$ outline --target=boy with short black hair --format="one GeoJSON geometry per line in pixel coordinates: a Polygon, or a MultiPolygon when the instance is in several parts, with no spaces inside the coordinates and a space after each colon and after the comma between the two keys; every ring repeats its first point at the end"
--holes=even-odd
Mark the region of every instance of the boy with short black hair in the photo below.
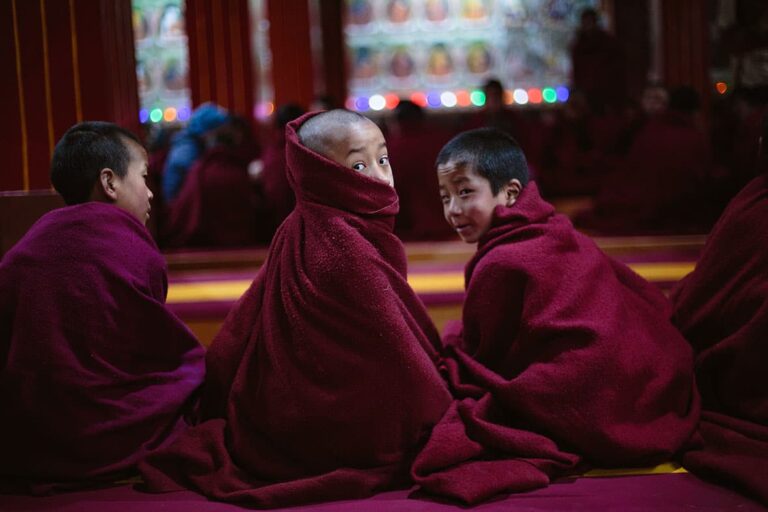
{"type": "Polygon", "coordinates": [[[111,123],[87,122],[73,126],[57,144],[51,164],[52,181],[69,206],[46,213],[0,261],[0,418],[0,491],[44,493],[55,490],[108,483],[135,471],[135,465],[151,450],[166,443],[186,426],[184,416],[192,411],[194,393],[203,381],[203,350],[188,329],[164,306],[167,289],[166,263],[144,225],[149,215],[151,194],[145,185],[146,153],[131,133],[111,123]]]}
{"type": "Polygon", "coordinates": [[[236,303],[207,354],[207,384],[203,399],[204,422],[185,433],[175,445],[150,457],[141,468],[149,488],[160,492],[189,487],[213,499],[260,507],[281,507],[323,500],[359,498],[378,491],[409,485],[410,463],[448,406],[451,396],[437,369],[439,337],[424,307],[406,281],[406,260],[403,247],[392,231],[398,205],[384,136],[372,121],[354,112],[338,110],[304,115],[286,126],[288,174],[296,196],[296,207],[279,228],[271,245],[269,257],[245,295],[236,303]]]}
{"type": "Polygon", "coordinates": [[[446,145],[437,158],[437,173],[446,220],[465,242],[478,244],[477,253],[466,266],[466,292],[462,321],[444,336],[451,384],[460,402],[441,420],[414,466],[415,479],[426,491],[474,503],[500,492],[521,491],[547,485],[550,479],[585,466],[648,466],[669,460],[690,437],[698,419],[698,399],[694,387],[691,350],[669,321],[670,308],[660,291],[622,264],[604,255],[590,239],[576,231],[568,220],[540,197],[535,182],[529,182],[524,153],[509,135],[491,128],[461,133],[446,145]]]}

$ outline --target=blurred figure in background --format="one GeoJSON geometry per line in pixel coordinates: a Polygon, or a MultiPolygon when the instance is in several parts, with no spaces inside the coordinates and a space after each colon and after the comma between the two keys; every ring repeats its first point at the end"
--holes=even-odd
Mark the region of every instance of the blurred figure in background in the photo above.
{"type": "Polygon", "coordinates": [[[387,148],[393,172],[395,187],[400,200],[400,209],[396,219],[395,233],[403,240],[430,240],[455,238],[454,233],[445,222],[439,197],[437,181],[434,174],[434,162],[441,147],[452,135],[429,125],[422,107],[408,100],[402,100],[394,110],[394,115],[388,122],[387,148]]]}
{"type": "Polygon", "coordinates": [[[266,146],[262,158],[263,167],[259,177],[264,197],[264,203],[268,213],[269,230],[272,234],[293,209],[295,204],[295,197],[287,179],[285,150],[286,146],[285,127],[289,122],[305,113],[304,109],[296,104],[290,103],[279,106],[276,110],[271,141],[266,146]]]}
{"type": "Polygon", "coordinates": [[[579,27],[571,47],[572,73],[572,87],[583,92],[594,109],[597,105],[614,106],[620,106],[625,100],[626,95],[625,72],[623,64],[623,52],[617,39],[611,34],[601,27],[598,12],[590,7],[582,11],[579,27]]]}
{"type": "Polygon", "coordinates": [[[696,122],[699,105],[698,95],[691,87],[680,87],[670,93],[668,107],[662,111],[663,96],[655,86],[656,91],[647,90],[643,98],[644,114],[632,137],[624,161],[604,182],[596,198],[593,211],[576,218],[577,225],[607,234],[642,233],[701,232],[708,230],[717,213],[713,213],[707,191],[711,177],[712,162],[709,141],[696,122]]]}
{"type": "Polygon", "coordinates": [[[217,145],[220,129],[229,122],[229,113],[221,107],[212,103],[204,103],[194,110],[187,126],[174,137],[165,163],[162,180],[163,199],[167,204],[175,199],[182,187],[190,168],[194,162],[204,154],[206,150],[217,145]]]}
{"type": "Polygon", "coordinates": [[[171,247],[194,246],[217,247],[239,247],[251,245],[257,242],[257,216],[260,206],[257,195],[248,175],[248,165],[257,156],[258,148],[254,142],[249,119],[230,115],[228,122],[218,127],[216,144],[197,159],[192,165],[176,199],[167,205],[167,218],[163,240],[165,245],[171,247]]]}

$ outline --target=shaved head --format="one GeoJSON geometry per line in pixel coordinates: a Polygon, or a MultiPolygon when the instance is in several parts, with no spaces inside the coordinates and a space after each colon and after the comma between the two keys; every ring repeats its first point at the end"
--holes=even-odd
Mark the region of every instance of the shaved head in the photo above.
{"type": "Polygon", "coordinates": [[[298,136],[301,144],[317,153],[327,156],[347,137],[349,128],[361,124],[373,122],[361,114],[352,111],[341,109],[334,109],[312,117],[302,124],[298,131],[298,136]]]}

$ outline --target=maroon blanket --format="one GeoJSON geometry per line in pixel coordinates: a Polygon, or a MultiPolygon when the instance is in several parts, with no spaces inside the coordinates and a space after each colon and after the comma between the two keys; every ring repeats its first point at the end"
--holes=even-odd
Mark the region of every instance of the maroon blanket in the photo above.
{"type": "Polygon", "coordinates": [[[164,444],[185,424],[181,416],[190,411],[191,397],[203,380],[203,350],[186,327],[164,306],[167,287],[165,263],[145,227],[129,213],[108,204],[90,203],[54,210],[40,219],[0,263],[0,473],[0,489],[42,492],[52,489],[74,487],[88,481],[109,479],[132,469],[150,450],[164,444]]]}
{"type": "Polygon", "coordinates": [[[687,453],[684,459],[685,466],[695,473],[737,486],[768,504],[768,340],[768,175],[762,175],[751,182],[734,198],[711,233],[695,270],[683,280],[673,294],[674,320],[693,347],[696,355],[695,362],[696,378],[702,398],[703,415],[700,430],[705,442],[703,447],[687,453]]]}
{"type": "Polygon", "coordinates": [[[184,485],[211,498],[262,507],[284,506],[314,501],[361,497],[380,490],[408,483],[409,463],[447,407],[451,397],[435,366],[439,338],[424,308],[406,281],[406,262],[402,245],[392,232],[398,199],[392,187],[334,163],[299,144],[296,132],[306,115],[287,126],[289,176],[297,198],[296,208],[281,226],[272,243],[268,260],[245,295],[238,301],[211,347],[207,358],[209,382],[204,409],[209,420],[188,431],[173,447],[149,458],[142,470],[151,490],[172,490],[184,485]]]}
{"type": "Polygon", "coordinates": [[[420,454],[414,466],[415,479],[430,493],[454,497],[471,504],[503,491],[522,491],[546,485],[552,476],[573,470],[580,462],[606,467],[648,465],[667,460],[688,440],[699,417],[699,402],[694,389],[691,348],[668,320],[669,305],[659,291],[628,268],[604,255],[591,240],[575,231],[568,220],[540,198],[535,182],[528,184],[512,208],[497,207],[491,229],[480,241],[477,253],[467,265],[463,328],[448,335],[445,340],[453,356],[445,360],[456,396],[460,399],[435,429],[425,450],[420,454]]]}

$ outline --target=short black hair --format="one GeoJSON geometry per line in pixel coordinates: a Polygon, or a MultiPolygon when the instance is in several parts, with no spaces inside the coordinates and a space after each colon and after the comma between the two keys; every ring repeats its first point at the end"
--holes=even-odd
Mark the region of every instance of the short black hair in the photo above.
{"type": "Polygon", "coordinates": [[[54,187],[68,205],[80,204],[88,201],[102,169],[107,168],[111,169],[120,177],[125,176],[131,159],[126,140],[131,140],[141,146],[139,139],[131,132],[113,123],[97,121],[89,121],[74,125],[64,134],[55,147],[51,163],[51,181],[54,187]]]}
{"type": "Polygon", "coordinates": [[[529,180],[529,171],[523,150],[512,136],[501,130],[494,128],[481,128],[461,133],[453,138],[442,148],[437,157],[435,167],[451,162],[456,165],[469,166],[482,177],[489,181],[493,195],[498,194],[502,187],[512,179],[518,179],[522,186],[526,186],[529,180]]]}

